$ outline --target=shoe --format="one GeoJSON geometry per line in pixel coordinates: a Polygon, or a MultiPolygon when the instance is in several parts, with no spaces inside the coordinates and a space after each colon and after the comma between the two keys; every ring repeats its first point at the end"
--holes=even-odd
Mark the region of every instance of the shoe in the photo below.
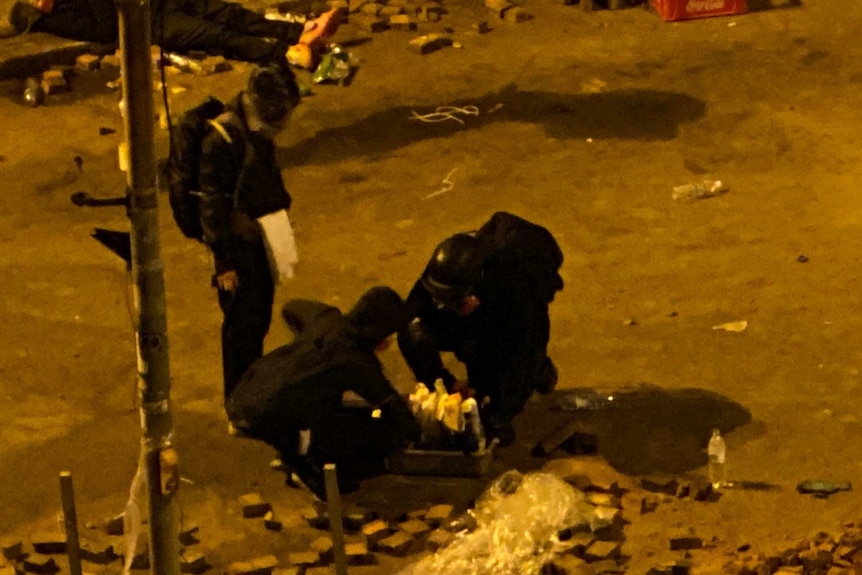
{"type": "Polygon", "coordinates": [[[293,482],[304,488],[321,501],[326,501],[326,492],[324,474],[317,464],[307,457],[300,457],[289,463],[289,467],[288,480],[293,482]]]}
{"type": "Polygon", "coordinates": [[[559,377],[558,370],[550,358],[546,357],[540,373],[539,379],[536,383],[536,391],[540,394],[547,395],[553,392],[557,385],[559,377]]]}

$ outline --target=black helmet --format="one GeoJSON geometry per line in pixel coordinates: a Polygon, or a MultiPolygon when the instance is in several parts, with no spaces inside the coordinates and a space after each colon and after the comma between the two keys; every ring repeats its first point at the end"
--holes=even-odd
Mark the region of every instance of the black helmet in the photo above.
{"type": "Polygon", "coordinates": [[[422,284],[432,297],[447,307],[458,307],[463,299],[469,294],[482,278],[482,269],[483,259],[479,241],[475,236],[465,233],[459,233],[448,238],[439,244],[435,250],[427,266],[422,278],[422,284]]]}

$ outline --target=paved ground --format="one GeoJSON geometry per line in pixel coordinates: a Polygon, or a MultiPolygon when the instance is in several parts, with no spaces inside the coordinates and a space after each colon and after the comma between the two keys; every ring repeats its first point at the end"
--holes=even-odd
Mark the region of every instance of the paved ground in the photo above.
{"type": "MultiPolygon", "coordinates": [[[[779,545],[862,517],[862,499],[857,491],[818,501],[795,493],[796,482],[813,477],[855,481],[860,473],[860,370],[858,298],[862,213],[859,202],[862,53],[858,39],[862,5],[834,0],[811,0],[794,7],[763,9],[746,15],[670,24],[643,8],[588,13],[544,0],[524,2],[537,18],[518,25],[497,21],[488,35],[471,35],[469,26],[488,17],[479,3],[451,2],[442,23],[419,31],[451,27],[462,46],[421,57],[407,52],[408,33],[389,31],[372,37],[347,24],[337,35],[359,62],[350,87],[317,86],[279,142],[302,258],[296,280],[278,290],[278,303],[291,296],[316,297],[346,307],[369,286],[383,282],[406,294],[437,241],[453,232],[477,227],[495,210],[506,209],[543,223],[557,235],[567,257],[562,273],[567,285],[552,307],[552,354],[560,367],[563,389],[588,388],[623,394],[616,410],[592,414],[585,421],[599,436],[600,456],[577,464],[630,481],[644,473],[704,474],[709,430],[716,425],[726,431],[730,478],[739,485],[762,488],[729,490],[717,503],[663,505],[656,514],[632,517],[625,549],[634,573],[667,556],[665,534],[689,527],[726,547],[779,545]],[[689,205],[671,200],[672,186],[701,178],[722,179],[729,193],[689,205]],[[480,113],[457,122],[423,123],[410,118],[444,105],[476,106],[480,113]],[[713,325],[746,319],[743,333],[714,330],[713,325]],[[448,174],[452,189],[432,197],[448,174]]],[[[22,81],[0,82],[0,111],[6,136],[0,143],[2,276],[0,347],[0,503],[0,539],[25,539],[54,524],[59,506],[58,471],[74,472],[81,523],[121,511],[135,467],[139,440],[133,334],[123,265],[87,236],[94,226],[125,228],[121,209],[76,209],[67,198],[80,189],[102,197],[122,193],[125,178],[115,167],[121,126],[116,93],[105,87],[105,73],[75,77],[72,92],[33,110],[21,104],[22,81]],[[119,133],[100,136],[99,127],[115,128],[119,133]]],[[[308,503],[306,494],[284,488],[265,447],[227,437],[220,397],[218,315],[206,251],[178,235],[165,200],[161,206],[162,246],[168,301],[176,440],[182,459],[184,518],[201,526],[204,549],[214,565],[300,547],[314,536],[290,512],[308,503]],[[238,518],[236,497],[260,490],[297,528],[275,535],[238,518]]],[[[409,507],[411,498],[466,501],[481,488],[480,482],[408,482],[389,479],[366,485],[355,501],[409,507]]],[[[526,454],[534,441],[561,419],[536,404],[518,424],[520,441],[495,462],[495,470],[539,465],[526,454]]],[[[188,89],[172,97],[177,110],[212,92],[225,98],[240,86],[249,68],[239,64],[230,72],[211,77],[171,76],[169,84],[188,89]]],[[[396,350],[383,356],[391,377],[406,391],[413,383],[396,350]]],[[[287,329],[275,322],[267,346],[287,342],[287,329]]],[[[398,561],[358,570],[392,573],[398,561]]],[[[167,135],[159,131],[156,152],[164,158],[167,135]]]]}

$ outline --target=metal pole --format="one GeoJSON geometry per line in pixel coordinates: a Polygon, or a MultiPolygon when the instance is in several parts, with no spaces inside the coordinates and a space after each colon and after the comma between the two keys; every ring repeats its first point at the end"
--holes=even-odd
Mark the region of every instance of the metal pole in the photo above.
{"type": "Polygon", "coordinates": [[[125,107],[124,121],[129,209],[131,224],[131,245],[137,337],[138,379],[142,432],[142,457],[145,464],[148,490],[149,524],[151,571],[155,575],[179,575],[178,513],[176,495],[179,486],[176,453],[172,445],[173,430],[170,401],[170,382],[165,293],[158,227],[157,172],[154,147],[153,104],[153,66],[151,60],[150,0],[116,0],[119,22],[119,36],[122,61],[122,90],[125,107]]]}
{"type": "Polygon", "coordinates": [[[336,468],[335,464],[324,464],[324,474],[328,513],[333,545],[335,571],[336,575],[347,575],[347,564],[343,528],[343,520],[342,505],[338,485],[336,468]]]}
{"type": "Polygon", "coordinates": [[[77,525],[77,519],[74,498],[74,493],[71,472],[67,471],[62,471],[59,476],[61,491],[61,498],[66,538],[66,544],[70,570],[70,575],[82,575],[82,569],[80,553],[80,548],[77,525]]]}

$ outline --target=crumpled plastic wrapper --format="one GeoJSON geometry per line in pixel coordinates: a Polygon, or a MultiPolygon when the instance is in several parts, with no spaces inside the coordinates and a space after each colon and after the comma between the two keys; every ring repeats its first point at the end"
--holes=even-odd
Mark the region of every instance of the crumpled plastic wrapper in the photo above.
{"type": "Polygon", "coordinates": [[[318,84],[325,82],[334,82],[340,84],[344,84],[352,73],[351,60],[350,54],[337,45],[332,44],[328,52],[323,55],[320,63],[313,74],[313,81],[318,84]]]}
{"type": "Polygon", "coordinates": [[[472,513],[476,519],[476,529],[459,533],[453,541],[435,553],[403,569],[399,575],[538,575],[543,567],[554,555],[558,532],[569,527],[590,523],[589,504],[585,505],[585,495],[555,475],[541,472],[522,474],[517,471],[509,471],[497,478],[478,500],[472,513]]]}

